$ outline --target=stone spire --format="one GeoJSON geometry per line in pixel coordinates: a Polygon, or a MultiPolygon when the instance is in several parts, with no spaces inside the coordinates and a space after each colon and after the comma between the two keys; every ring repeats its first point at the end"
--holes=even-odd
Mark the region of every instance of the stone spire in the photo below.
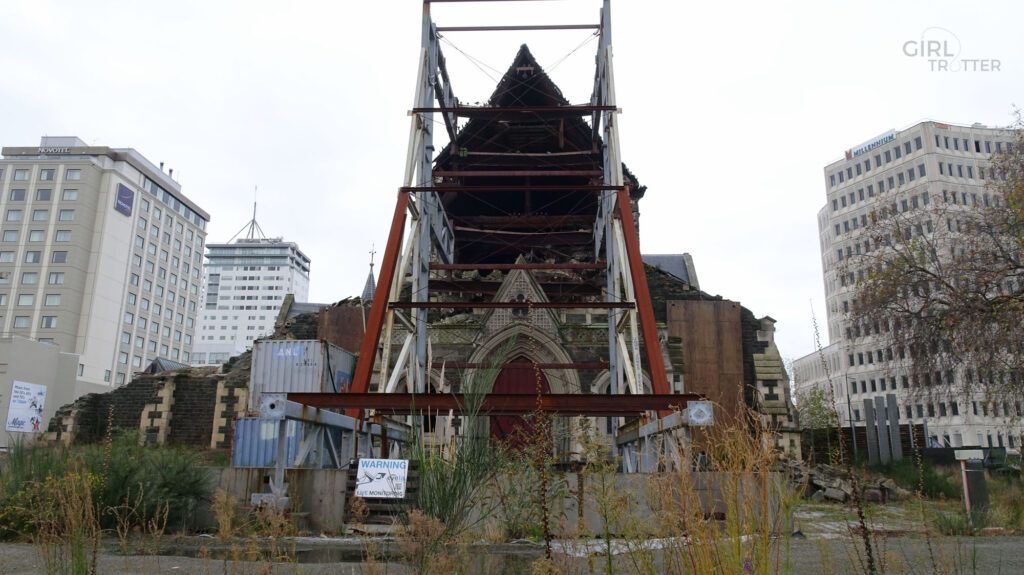
{"type": "Polygon", "coordinates": [[[374,264],[373,259],[376,251],[371,246],[370,270],[363,290],[361,296],[361,304],[366,305],[371,304],[375,293],[376,287],[373,271],[374,264]]]}

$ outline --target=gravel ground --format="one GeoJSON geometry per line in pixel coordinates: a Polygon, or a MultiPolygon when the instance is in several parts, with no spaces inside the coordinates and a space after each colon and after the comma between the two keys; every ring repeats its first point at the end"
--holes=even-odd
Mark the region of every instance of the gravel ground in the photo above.
{"type": "MultiPolygon", "coordinates": [[[[235,561],[223,561],[215,548],[209,558],[199,558],[168,555],[154,556],[137,555],[123,556],[110,549],[102,552],[98,562],[98,573],[105,575],[143,574],[147,575],[288,574],[360,574],[377,572],[353,560],[354,554],[362,552],[362,544],[334,541],[308,543],[300,541],[296,544],[303,556],[323,562],[302,564],[235,561]]],[[[881,542],[887,573],[933,573],[932,556],[939,572],[1004,574],[1024,572],[1024,537],[937,538],[932,541],[933,552],[929,553],[927,540],[920,537],[893,537],[881,542]]],[[[802,574],[834,573],[839,574],[865,572],[856,539],[792,539],[789,563],[778,572],[802,574]]],[[[531,561],[544,553],[539,546],[530,545],[503,546],[471,547],[469,558],[476,562],[473,572],[501,574],[529,573],[531,561]]],[[[0,575],[34,575],[44,572],[37,550],[29,544],[0,544],[0,575]]],[[[586,573],[586,560],[561,557],[556,561],[561,565],[571,564],[573,573],[586,573]]],[[[389,563],[387,574],[405,575],[414,572],[406,566],[389,563]]],[[[617,557],[622,573],[633,572],[623,557],[617,557]]],[[[176,548],[179,553],[198,548],[190,543],[176,548]]],[[[597,558],[598,572],[603,563],[597,558]]]]}

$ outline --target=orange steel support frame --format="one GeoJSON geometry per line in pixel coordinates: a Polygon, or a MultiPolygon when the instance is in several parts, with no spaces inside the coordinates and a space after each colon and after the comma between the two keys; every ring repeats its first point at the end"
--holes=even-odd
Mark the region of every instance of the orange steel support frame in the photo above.
{"type": "MultiPolygon", "coordinates": [[[[409,181],[400,189],[372,305],[349,394],[364,394],[368,392],[378,350],[389,311],[395,308],[432,308],[441,304],[426,302],[392,302],[391,297],[397,274],[405,274],[397,268],[401,257],[403,235],[410,206],[409,192],[506,192],[516,190],[584,191],[615,190],[617,214],[620,221],[626,253],[618,256],[620,263],[629,268],[635,302],[609,302],[588,305],[592,307],[629,307],[634,306],[644,344],[647,367],[654,395],[664,396],[671,393],[662,357],[655,319],[630,200],[628,186],[604,184],[562,185],[541,184],[537,185],[460,186],[456,184],[437,185],[431,180],[438,176],[463,177],[549,176],[602,177],[602,170],[478,170],[432,171],[420,186],[411,186],[409,181]]],[[[538,269],[556,267],[549,264],[472,264],[451,262],[430,264],[429,268],[435,270],[485,269],[538,269]]],[[[614,105],[606,105],[601,101],[590,105],[566,108],[574,112],[592,109],[614,113],[618,108],[614,105]]],[[[438,107],[429,107],[418,99],[418,110],[450,110],[454,106],[438,95],[438,107]]],[[[425,38],[441,30],[430,22],[428,1],[424,4],[425,38]]],[[[596,260],[600,254],[595,254],[595,263],[564,264],[566,269],[600,269],[605,264],[596,260]]],[[[602,15],[601,35],[610,34],[610,22],[605,22],[610,7],[607,0],[602,15]]],[[[542,305],[529,304],[540,307],[585,307],[580,304],[564,304],[548,302],[542,305]]],[[[476,307],[514,307],[504,303],[490,302],[476,307]]],[[[358,416],[362,409],[357,407],[346,407],[349,416],[358,416]]],[[[442,74],[447,87],[447,76],[442,63],[442,74]]],[[[658,407],[662,417],[670,413],[658,407]]],[[[634,357],[633,362],[641,362],[640,357],[634,357]]],[[[617,132],[613,139],[617,146],[617,132]]],[[[604,241],[613,241],[608,236],[604,241]]]]}
{"type": "MultiPolygon", "coordinates": [[[[350,389],[350,393],[367,393],[375,361],[376,350],[383,328],[385,314],[388,308],[390,293],[398,262],[407,214],[409,195],[404,193],[399,193],[377,284],[355,372],[350,389]]],[[[354,416],[351,412],[347,415],[354,416]]]]}
{"type": "Polygon", "coordinates": [[[639,240],[632,212],[628,191],[620,189],[617,193],[619,215],[621,220],[628,258],[631,277],[633,282],[639,321],[644,342],[652,388],[655,394],[671,394],[660,348],[660,341],[658,337],[650,294],[639,246],[639,240]]]}

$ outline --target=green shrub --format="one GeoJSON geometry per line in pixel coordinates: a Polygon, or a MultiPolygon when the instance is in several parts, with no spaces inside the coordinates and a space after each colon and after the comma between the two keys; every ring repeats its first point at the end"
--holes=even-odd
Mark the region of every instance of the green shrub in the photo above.
{"type": "Polygon", "coordinates": [[[989,492],[990,512],[989,523],[992,525],[1017,530],[1024,529],[1024,482],[1018,477],[995,476],[990,478],[987,483],[989,492]]]}
{"type": "Polygon", "coordinates": [[[974,534],[978,530],[988,525],[988,517],[986,513],[980,512],[972,512],[969,517],[965,510],[953,512],[937,510],[932,519],[932,524],[941,534],[949,536],[969,536],[974,534]]]}
{"type": "Polygon", "coordinates": [[[49,478],[64,478],[73,462],[79,462],[85,470],[99,479],[91,494],[102,529],[117,528],[119,521],[142,527],[155,520],[166,521],[167,526],[174,529],[185,529],[189,526],[199,502],[209,498],[212,479],[196,453],[182,448],[140,446],[137,434],[124,434],[110,439],[107,443],[69,447],[55,447],[12,445],[7,457],[0,464],[0,540],[32,535],[34,526],[30,502],[40,486],[49,478]]]}
{"type": "Polygon", "coordinates": [[[913,491],[922,490],[922,494],[927,498],[940,499],[944,498],[955,499],[961,496],[962,489],[958,482],[952,480],[927,461],[922,461],[920,469],[912,457],[908,457],[900,461],[884,465],[874,466],[874,470],[894,480],[900,487],[913,491]]]}

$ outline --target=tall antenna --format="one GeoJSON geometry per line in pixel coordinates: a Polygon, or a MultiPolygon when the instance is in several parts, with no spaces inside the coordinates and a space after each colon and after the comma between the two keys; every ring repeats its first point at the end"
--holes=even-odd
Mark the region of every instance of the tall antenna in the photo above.
{"type": "Polygon", "coordinates": [[[256,195],[258,188],[254,187],[254,198],[252,219],[248,222],[233,236],[228,240],[228,244],[232,241],[248,228],[246,239],[252,240],[261,239],[267,239],[263,231],[256,220],[256,212],[257,208],[256,195]]]}

